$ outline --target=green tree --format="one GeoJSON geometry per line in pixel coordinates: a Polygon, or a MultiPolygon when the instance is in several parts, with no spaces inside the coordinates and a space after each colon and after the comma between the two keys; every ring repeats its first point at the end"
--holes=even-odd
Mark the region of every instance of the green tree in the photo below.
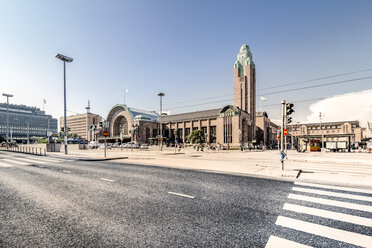
{"type": "Polygon", "coordinates": [[[205,135],[203,131],[201,130],[194,130],[186,137],[186,141],[189,143],[198,144],[202,144],[206,142],[205,137],[205,135]]]}

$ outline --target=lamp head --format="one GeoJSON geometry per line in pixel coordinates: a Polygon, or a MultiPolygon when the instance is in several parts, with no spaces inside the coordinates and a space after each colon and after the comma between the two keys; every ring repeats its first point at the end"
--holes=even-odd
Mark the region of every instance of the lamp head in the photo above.
{"type": "Polygon", "coordinates": [[[55,57],[65,62],[69,63],[73,61],[73,60],[74,59],[69,57],[58,53],[58,54],[55,55],[55,57]]]}
{"type": "Polygon", "coordinates": [[[10,94],[3,93],[2,95],[6,97],[14,97],[12,96],[14,95],[10,94]]]}

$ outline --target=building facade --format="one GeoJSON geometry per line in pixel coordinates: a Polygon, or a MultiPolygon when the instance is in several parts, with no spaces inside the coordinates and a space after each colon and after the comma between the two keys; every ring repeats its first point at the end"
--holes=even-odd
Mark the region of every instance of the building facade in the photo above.
{"type": "MultiPolygon", "coordinates": [[[[96,114],[90,113],[86,113],[84,114],[80,114],[69,116],[67,116],[67,128],[69,128],[68,133],[70,134],[75,133],[82,137],[82,138],[87,140],[89,141],[93,140],[93,133],[90,129],[91,125],[96,125],[100,122],[102,121],[102,117],[96,114]]],[[[60,129],[61,133],[64,126],[64,117],[60,117],[60,129]]]]}
{"type": "MultiPolygon", "coordinates": [[[[50,115],[45,114],[45,111],[40,110],[39,108],[22,105],[9,104],[9,140],[26,140],[29,136],[29,138],[36,137],[47,137],[48,132],[57,133],[58,126],[57,128],[58,121],[50,115]]],[[[7,103],[0,103],[0,135],[5,138],[7,133],[7,103]]]]}
{"type": "Polygon", "coordinates": [[[289,136],[293,136],[294,140],[297,140],[298,148],[302,150],[313,151],[320,151],[321,147],[328,148],[332,148],[336,145],[347,147],[343,149],[348,149],[354,143],[362,141],[362,129],[360,125],[359,121],[342,121],[338,122],[311,123],[305,124],[298,124],[288,125],[287,128],[289,136]]]}
{"type": "Polygon", "coordinates": [[[270,120],[267,113],[265,112],[256,112],[256,143],[259,144],[264,145],[268,148],[272,148],[274,145],[278,145],[277,134],[278,134],[279,126],[272,122],[270,120]]]}
{"type": "MultiPolygon", "coordinates": [[[[256,132],[256,103],[255,99],[256,95],[256,74],[251,52],[248,45],[243,45],[240,49],[234,66],[233,77],[234,105],[227,105],[221,108],[208,110],[164,116],[162,118],[162,129],[165,142],[174,142],[176,138],[179,143],[184,143],[187,136],[194,130],[199,129],[204,131],[207,143],[214,144],[220,144],[231,147],[236,146],[247,145],[255,140],[256,132]]],[[[159,134],[160,126],[158,115],[154,112],[150,112],[127,107],[126,105],[115,105],[109,112],[107,119],[109,126],[110,139],[117,141],[132,141],[141,143],[154,141],[159,134]]]]}

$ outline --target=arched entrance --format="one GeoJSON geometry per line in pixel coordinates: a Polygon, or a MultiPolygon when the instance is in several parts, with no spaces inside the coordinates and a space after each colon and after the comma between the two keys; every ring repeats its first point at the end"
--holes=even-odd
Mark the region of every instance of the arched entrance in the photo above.
{"type": "Polygon", "coordinates": [[[123,116],[118,116],[115,120],[113,128],[114,134],[114,136],[122,136],[127,135],[129,134],[128,129],[128,123],[127,119],[123,116]]]}

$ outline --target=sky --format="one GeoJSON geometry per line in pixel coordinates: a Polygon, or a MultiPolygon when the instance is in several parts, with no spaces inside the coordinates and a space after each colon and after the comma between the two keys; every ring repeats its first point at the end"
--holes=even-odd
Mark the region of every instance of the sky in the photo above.
{"type": "MultiPolygon", "coordinates": [[[[372,119],[372,14],[372,1],[317,0],[307,1],[215,1],[179,0],[88,1],[76,0],[54,1],[8,1],[0,0],[0,93],[15,94],[10,102],[43,108],[42,100],[46,98],[45,111],[57,118],[63,115],[63,63],[55,58],[55,54],[62,53],[75,59],[72,63],[66,64],[67,76],[67,103],[68,115],[84,113],[89,99],[91,104],[91,112],[106,116],[113,105],[124,102],[124,91],[128,89],[125,99],[127,106],[153,111],[159,111],[159,101],[158,92],[164,92],[163,109],[172,114],[222,107],[233,102],[233,66],[240,48],[244,43],[249,45],[256,65],[257,111],[266,111],[272,120],[280,119],[280,101],[294,102],[293,122],[318,122],[319,111],[325,113],[323,121],[352,120],[357,119],[365,122],[372,119]],[[262,95],[266,100],[260,101],[262,95]]],[[[7,101],[3,96],[1,102],[7,101]]]]}

